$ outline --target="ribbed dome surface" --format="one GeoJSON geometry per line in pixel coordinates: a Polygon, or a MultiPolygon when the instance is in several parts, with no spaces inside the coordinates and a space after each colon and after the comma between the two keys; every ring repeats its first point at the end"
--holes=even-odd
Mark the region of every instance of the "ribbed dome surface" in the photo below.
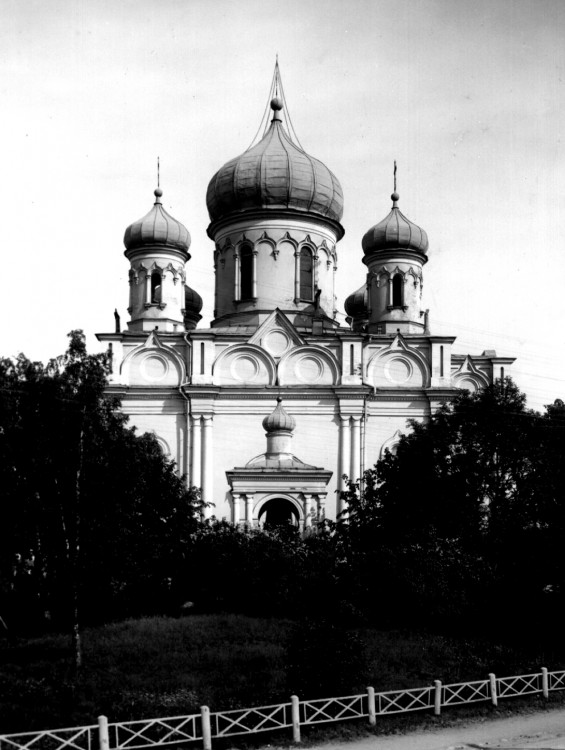
{"type": "Polygon", "coordinates": [[[397,206],[398,194],[392,193],[393,207],[387,217],[367,231],[362,240],[362,247],[365,255],[369,255],[383,250],[400,248],[426,254],[428,247],[428,238],[425,231],[405,217],[397,206]]]}
{"type": "Polygon", "coordinates": [[[347,297],[345,301],[344,306],[347,315],[354,319],[364,317],[366,317],[368,313],[368,302],[367,287],[365,283],[364,285],[347,297]]]}
{"type": "Polygon", "coordinates": [[[201,297],[197,292],[187,285],[185,285],[185,312],[188,313],[199,314],[202,309],[203,305],[203,301],[201,297]]]}
{"type": "Polygon", "coordinates": [[[284,430],[292,432],[296,426],[296,422],[294,418],[286,412],[282,406],[282,398],[278,397],[277,400],[277,405],[271,414],[264,418],[262,423],[263,427],[268,434],[276,431],[284,430]]]}
{"type": "Polygon", "coordinates": [[[191,237],[186,227],[167,213],[161,203],[162,192],[159,188],[154,191],[156,200],[154,206],[144,217],[133,223],[126,229],[124,237],[124,244],[127,250],[131,250],[158,245],[177,249],[187,253],[190,246],[191,237]]]}
{"type": "Polygon", "coordinates": [[[241,155],[228,162],[217,172],[209,183],[206,200],[211,221],[215,221],[228,215],[258,209],[293,209],[318,215],[339,222],[343,214],[343,195],[340,183],[333,173],[321,162],[305,153],[288,137],[276,110],[270,128],[259,143],[241,155]]]}

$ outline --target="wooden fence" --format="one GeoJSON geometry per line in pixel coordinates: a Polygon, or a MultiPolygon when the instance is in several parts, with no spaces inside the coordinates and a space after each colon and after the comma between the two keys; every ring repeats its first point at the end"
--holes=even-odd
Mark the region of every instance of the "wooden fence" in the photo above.
{"type": "Polygon", "coordinates": [[[14,734],[0,735],[0,750],[147,750],[151,748],[201,743],[204,750],[212,750],[212,739],[284,729],[291,730],[294,743],[300,743],[301,727],[353,719],[366,719],[371,726],[376,726],[378,716],[433,709],[434,715],[440,715],[443,708],[487,701],[497,707],[499,699],[537,694],[548,700],[550,691],[565,690],[565,671],[548,672],[545,667],[538,673],[499,678],[490,673],[487,679],[471,682],[444,684],[437,679],[432,686],[376,693],[370,686],[364,694],[343,697],[305,700],[293,695],[288,703],[211,713],[207,706],[202,707],[200,713],[184,716],[135,721],[109,723],[105,716],[99,716],[98,723],[89,726],[14,734]]]}

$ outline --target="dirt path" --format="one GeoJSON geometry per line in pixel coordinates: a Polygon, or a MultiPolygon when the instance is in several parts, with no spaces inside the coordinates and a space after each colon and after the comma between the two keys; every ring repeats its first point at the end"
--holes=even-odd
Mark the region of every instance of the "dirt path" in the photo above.
{"type": "Polygon", "coordinates": [[[322,750],[463,750],[467,748],[504,748],[510,750],[517,748],[565,749],[565,709],[560,708],[522,716],[516,716],[500,719],[474,721],[463,727],[426,730],[391,736],[377,736],[348,743],[329,743],[322,746],[322,750]]]}

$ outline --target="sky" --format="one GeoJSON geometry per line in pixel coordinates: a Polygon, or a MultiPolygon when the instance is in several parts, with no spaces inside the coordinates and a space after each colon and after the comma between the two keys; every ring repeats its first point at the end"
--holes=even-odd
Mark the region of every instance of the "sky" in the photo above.
{"type": "Polygon", "coordinates": [[[512,372],[532,409],[565,397],[565,46],[565,1],[548,0],[278,0],[0,0],[1,199],[4,208],[1,246],[4,323],[0,330],[0,356],[26,355],[44,361],[65,351],[68,331],[83,328],[91,352],[103,349],[93,334],[114,330],[114,307],[126,327],[129,265],[123,254],[123,231],[152,207],[159,156],[164,207],[190,230],[192,242],[186,281],[205,298],[202,326],[208,325],[213,311],[213,244],[207,236],[206,187],[216,170],[250,146],[264,112],[277,53],[290,116],[302,146],[336,173],[343,187],[345,238],[338,244],[337,305],[342,312],[345,297],[364,283],[361,236],[390,211],[395,159],[402,212],[428,232],[430,247],[424,273],[424,307],[430,310],[431,333],[457,336],[454,352],[480,354],[486,348],[517,359],[512,372]]]}

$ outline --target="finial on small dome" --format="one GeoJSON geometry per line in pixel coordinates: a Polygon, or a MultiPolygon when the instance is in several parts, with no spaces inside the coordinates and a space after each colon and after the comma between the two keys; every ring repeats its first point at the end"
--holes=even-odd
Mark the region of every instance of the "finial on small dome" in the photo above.
{"type": "Polygon", "coordinates": [[[393,192],[391,196],[391,200],[393,201],[393,208],[397,207],[397,203],[399,199],[399,195],[397,191],[397,180],[396,176],[397,172],[397,163],[394,159],[394,169],[393,173],[394,183],[394,187],[393,192]]]}
{"type": "Polygon", "coordinates": [[[282,397],[280,396],[278,396],[276,400],[278,404],[282,403],[282,397]]]}
{"type": "Polygon", "coordinates": [[[157,187],[154,193],[155,199],[156,197],[155,203],[161,203],[161,199],[163,192],[160,188],[160,159],[158,155],[157,160],[157,187]]]}

